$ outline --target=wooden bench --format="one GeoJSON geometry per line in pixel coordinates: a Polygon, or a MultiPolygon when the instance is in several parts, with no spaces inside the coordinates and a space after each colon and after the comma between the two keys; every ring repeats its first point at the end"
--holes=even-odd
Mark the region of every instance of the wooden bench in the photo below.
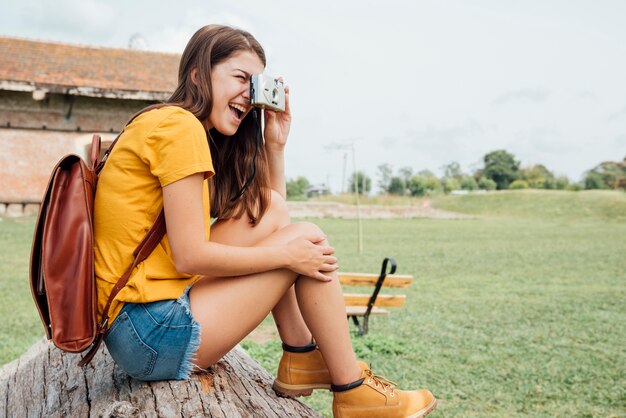
{"type": "Polygon", "coordinates": [[[400,294],[379,294],[382,287],[407,288],[411,285],[413,278],[411,275],[400,275],[394,274],[396,270],[397,266],[395,259],[388,257],[383,260],[381,274],[359,273],[345,272],[339,273],[339,278],[342,285],[347,286],[374,286],[373,294],[344,293],[344,302],[346,306],[346,313],[348,318],[352,318],[353,322],[357,328],[358,335],[366,335],[368,332],[369,315],[384,315],[390,312],[382,307],[403,307],[406,301],[406,295],[400,294]],[[362,318],[363,325],[361,325],[358,318],[362,318]],[[390,264],[390,270],[387,271],[388,264],[390,264]]]}

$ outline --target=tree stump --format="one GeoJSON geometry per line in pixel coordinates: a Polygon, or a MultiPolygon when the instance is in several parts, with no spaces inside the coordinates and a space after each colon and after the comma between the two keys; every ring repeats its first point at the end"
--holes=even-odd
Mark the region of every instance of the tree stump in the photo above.
{"type": "Polygon", "coordinates": [[[83,369],[77,365],[81,356],[62,352],[45,339],[33,345],[23,356],[0,369],[0,417],[199,417],[320,417],[299,400],[277,397],[271,388],[273,378],[240,347],[236,347],[206,373],[195,374],[187,381],[142,382],[131,378],[115,365],[104,344],[91,363],[83,369]]]}

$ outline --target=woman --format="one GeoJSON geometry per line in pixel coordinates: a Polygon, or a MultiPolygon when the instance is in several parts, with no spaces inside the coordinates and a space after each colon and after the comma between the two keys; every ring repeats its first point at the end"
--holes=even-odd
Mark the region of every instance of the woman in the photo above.
{"type": "Polygon", "coordinates": [[[395,390],[387,381],[372,374],[363,363],[357,361],[352,349],[341,288],[336,276],[337,260],[322,230],[310,223],[291,223],[285,203],[284,152],[291,120],[287,87],[285,112],[265,111],[264,144],[260,135],[260,120],[250,104],[250,75],[262,73],[266,63],[263,49],[249,33],[225,26],[209,25],[195,32],[182,55],[179,73],[179,85],[166,106],[143,113],[128,125],[101,173],[95,203],[95,233],[96,269],[101,314],[113,286],[132,262],[132,253],[163,207],[168,231],[153,253],[135,269],[129,281],[111,304],[110,327],[104,339],[114,360],[130,375],[141,380],[186,379],[195,368],[206,368],[218,361],[272,312],[285,350],[273,389],[282,396],[309,395],[314,388],[330,388],[334,393],[333,411],[336,417],[361,416],[376,407],[376,416],[423,416],[436,407],[435,399],[427,390],[407,392],[395,390]],[[217,220],[211,226],[209,213],[217,220]]]}

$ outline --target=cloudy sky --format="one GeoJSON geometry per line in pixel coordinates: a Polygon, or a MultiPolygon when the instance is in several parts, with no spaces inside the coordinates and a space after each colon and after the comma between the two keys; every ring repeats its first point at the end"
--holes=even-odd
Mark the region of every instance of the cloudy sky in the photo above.
{"type": "MultiPolygon", "coordinates": [[[[541,163],[557,173],[579,181],[583,172],[604,160],[622,160],[626,152],[626,0],[487,0],[341,1],[323,0],[304,2],[277,0],[270,2],[255,1],[59,0],[4,0],[0,17],[0,35],[126,48],[132,36],[138,33],[150,50],[180,53],[194,30],[208,23],[224,23],[250,30],[266,48],[269,74],[284,76],[292,91],[293,123],[287,155],[287,177],[304,175],[314,182],[328,182],[335,192],[340,190],[346,149],[354,142],[357,167],[375,178],[378,164],[391,163],[395,170],[409,165],[416,171],[427,169],[441,175],[441,166],[456,160],[466,172],[480,167],[483,154],[496,149],[507,149],[525,165],[541,163]]],[[[348,170],[352,169],[352,154],[348,154],[348,170]]]]}

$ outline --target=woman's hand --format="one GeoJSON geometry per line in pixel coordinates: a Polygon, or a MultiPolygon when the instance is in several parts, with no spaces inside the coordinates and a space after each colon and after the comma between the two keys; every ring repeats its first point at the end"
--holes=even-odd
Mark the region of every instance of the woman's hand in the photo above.
{"type": "MultiPolygon", "coordinates": [[[[280,151],[284,150],[289,132],[291,121],[291,117],[289,99],[289,87],[285,86],[285,112],[280,112],[264,109],[264,115],[265,127],[264,134],[266,146],[269,150],[280,151]]],[[[282,81],[282,76],[278,79],[282,81]]]]}
{"type": "Polygon", "coordinates": [[[288,268],[297,273],[322,281],[331,281],[332,277],[328,275],[338,269],[337,258],[331,254],[335,252],[334,248],[326,244],[325,237],[313,236],[302,236],[293,240],[286,244],[287,250],[291,258],[288,268]]]}

